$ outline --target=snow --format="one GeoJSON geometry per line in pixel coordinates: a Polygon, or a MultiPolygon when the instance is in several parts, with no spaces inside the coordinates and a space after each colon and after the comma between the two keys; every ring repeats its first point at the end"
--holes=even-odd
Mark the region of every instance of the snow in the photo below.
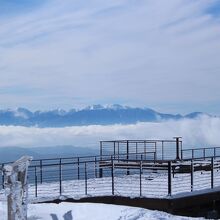
{"type": "MultiPolygon", "coordinates": [[[[38,183],[37,190],[38,194],[35,198],[35,184],[29,184],[28,191],[30,204],[28,208],[28,212],[29,220],[34,220],[41,219],[52,220],[51,213],[59,219],[65,219],[61,216],[65,214],[72,214],[74,220],[90,219],[94,220],[105,219],[112,220],[116,219],[121,220],[168,219],[192,219],[189,218],[173,216],[159,211],[151,211],[144,209],[100,204],[70,203],[63,202],[59,204],[32,204],[39,202],[50,201],[58,198],[62,200],[69,198],[79,199],[84,197],[112,195],[112,177],[105,177],[101,178],[92,178],[87,180],[87,195],[85,192],[86,180],[70,180],[62,181],[62,195],[59,193],[59,181],[38,183]]],[[[168,196],[167,173],[160,173],[151,172],[142,174],[141,178],[142,184],[142,193],[141,197],[154,198],[172,198],[168,196]]],[[[132,197],[130,198],[140,197],[140,175],[136,174],[126,175],[117,175],[115,172],[114,183],[114,195],[132,197]]],[[[180,195],[181,197],[187,194],[192,194],[191,189],[191,175],[188,173],[179,173],[172,176],[172,197],[180,195]]],[[[193,176],[194,180],[193,193],[210,190],[211,186],[211,171],[194,171],[193,176]]],[[[2,189],[0,192],[0,210],[1,216],[6,216],[6,197],[2,189]]],[[[220,173],[217,168],[214,171],[214,190],[219,189],[220,183],[220,173]]]]}
{"type": "MultiPolygon", "coordinates": [[[[112,196],[112,177],[104,177],[102,178],[92,178],[87,180],[87,196],[85,189],[86,184],[85,180],[74,180],[62,181],[62,196],[65,198],[70,198],[79,199],[84,197],[99,196],[112,196]]],[[[152,198],[169,198],[168,194],[167,173],[147,173],[142,175],[141,180],[142,184],[141,197],[152,198]]],[[[114,177],[114,195],[134,198],[135,197],[140,197],[140,176],[136,174],[131,175],[126,175],[118,176],[114,177]]],[[[58,198],[60,197],[59,186],[59,182],[58,181],[54,182],[43,182],[42,184],[38,183],[37,188],[37,199],[35,196],[35,191],[36,189],[34,184],[30,184],[28,193],[30,201],[46,201],[58,198]]],[[[181,174],[175,174],[171,181],[172,183],[172,195],[185,194],[191,193],[191,175],[187,173],[181,174]]],[[[196,192],[202,191],[207,189],[211,189],[211,171],[194,171],[194,180],[193,191],[196,192]]],[[[214,188],[220,186],[220,173],[216,169],[214,172],[214,188]]],[[[0,194],[1,197],[1,191],[0,194]]]]}
{"type": "MultiPolygon", "coordinates": [[[[30,204],[28,210],[28,220],[52,220],[52,215],[57,217],[58,220],[65,220],[63,216],[68,213],[69,217],[72,216],[72,218],[65,218],[71,220],[90,220],[88,219],[95,220],[162,220],[160,219],[166,220],[170,219],[175,220],[201,219],[203,218],[194,218],[177,216],[169,214],[164,212],[148,210],[147,209],[131,207],[126,206],[110,205],[104,204],[82,203],[71,203],[63,202],[59,204],[46,203],[38,204],[30,204]]],[[[6,220],[6,210],[3,202],[0,202],[0,206],[1,220],[6,220]]]]}

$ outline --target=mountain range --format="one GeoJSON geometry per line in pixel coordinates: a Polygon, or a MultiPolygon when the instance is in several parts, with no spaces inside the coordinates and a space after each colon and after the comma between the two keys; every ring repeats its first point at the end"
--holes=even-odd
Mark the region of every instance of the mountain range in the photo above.
{"type": "Polygon", "coordinates": [[[127,124],[133,124],[139,122],[159,122],[167,120],[178,120],[186,118],[193,119],[201,116],[202,115],[209,115],[201,112],[194,112],[186,115],[176,114],[169,114],[161,113],[149,108],[137,108],[125,106],[115,104],[107,106],[97,105],[89,106],[85,108],[79,110],[73,109],[66,111],[62,109],[58,109],[47,111],[37,111],[33,112],[25,108],[18,108],[14,110],[10,109],[0,109],[0,125],[7,125],[24,126],[28,127],[32,126],[43,127],[58,127],[71,126],[94,125],[127,124]]]}

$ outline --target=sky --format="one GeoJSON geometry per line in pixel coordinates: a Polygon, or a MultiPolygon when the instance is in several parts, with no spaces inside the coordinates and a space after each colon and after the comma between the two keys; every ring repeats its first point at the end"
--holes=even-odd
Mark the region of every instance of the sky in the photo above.
{"type": "Polygon", "coordinates": [[[86,1],[74,0],[0,0],[0,108],[26,107],[32,110],[42,109],[62,108],[67,109],[95,104],[111,104],[116,103],[124,105],[153,108],[161,112],[178,113],[184,114],[195,111],[201,111],[213,114],[220,115],[220,91],[219,87],[220,75],[220,0],[107,0],[103,1],[99,0],[86,1]]]}

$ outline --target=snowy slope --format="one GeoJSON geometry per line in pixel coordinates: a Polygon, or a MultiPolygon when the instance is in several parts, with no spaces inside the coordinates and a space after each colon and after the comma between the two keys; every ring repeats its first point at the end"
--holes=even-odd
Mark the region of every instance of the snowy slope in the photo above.
{"type": "MultiPolygon", "coordinates": [[[[69,217],[72,216],[72,218],[65,218],[71,220],[162,220],[160,219],[166,220],[170,219],[175,220],[179,220],[194,219],[185,217],[171,215],[164,212],[155,211],[139,208],[123,206],[108,205],[104,204],[80,203],[68,203],[64,202],[59,204],[33,204],[29,205],[28,214],[28,220],[52,220],[52,215],[57,217],[58,220],[64,219],[64,215],[69,212],[69,217]]],[[[6,215],[5,208],[4,210],[1,201],[0,206],[1,220],[5,220],[6,215]]]]}

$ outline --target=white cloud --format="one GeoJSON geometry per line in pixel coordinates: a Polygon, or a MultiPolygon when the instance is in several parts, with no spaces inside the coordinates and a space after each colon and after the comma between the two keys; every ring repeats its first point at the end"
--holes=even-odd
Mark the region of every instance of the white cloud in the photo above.
{"type": "Polygon", "coordinates": [[[70,107],[74,104],[88,104],[99,101],[108,103],[114,100],[125,100],[126,104],[136,104],[153,106],[168,102],[177,103],[180,99],[182,103],[190,103],[195,106],[205,102],[203,107],[209,109],[210,102],[219,103],[220,91],[218,87],[220,65],[219,61],[220,53],[220,38],[219,19],[205,12],[216,0],[208,0],[193,1],[187,0],[156,0],[138,1],[122,0],[118,1],[114,0],[103,1],[99,0],[89,1],[56,0],[50,1],[30,13],[20,14],[16,17],[0,18],[0,72],[1,78],[0,87],[13,87],[16,91],[17,87],[33,88],[34,92],[30,92],[20,95],[13,91],[0,97],[0,104],[8,106],[19,105],[37,108],[45,108],[66,106],[70,107]]]}
{"type": "Polygon", "coordinates": [[[67,127],[63,128],[38,128],[34,127],[30,128],[25,127],[5,126],[0,126],[0,146],[18,146],[22,147],[45,146],[68,145],[87,147],[94,147],[98,148],[100,140],[129,139],[171,139],[175,136],[182,136],[186,147],[193,146],[201,147],[214,146],[220,146],[220,118],[200,117],[202,118],[191,120],[169,121],[160,123],[139,123],[131,125],[119,125],[103,126],[99,125],[67,127]]]}

